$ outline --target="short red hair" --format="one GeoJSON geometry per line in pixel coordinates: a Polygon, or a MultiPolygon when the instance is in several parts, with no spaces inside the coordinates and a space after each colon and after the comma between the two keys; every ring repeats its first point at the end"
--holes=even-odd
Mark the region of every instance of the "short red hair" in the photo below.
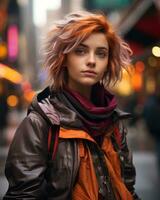
{"type": "Polygon", "coordinates": [[[56,90],[62,89],[66,82],[67,78],[67,74],[63,65],[65,58],[65,56],[75,48],[91,34],[94,32],[103,32],[106,36],[109,46],[109,61],[106,67],[106,72],[103,78],[102,82],[104,86],[108,86],[112,83],[117,82],[121,77],[122,73],[122,69],[127,67],[130,62],[131,51],[127,43],[124,42],[113,29],[111,25],[104,14],[81,11],[82,12],[72,13],[68,15],[62,20],[58,21],[51,29],[48,33],[45,44],[44,49],[44,63],[48,71],[49,76],[53,89],[56,90]]]}

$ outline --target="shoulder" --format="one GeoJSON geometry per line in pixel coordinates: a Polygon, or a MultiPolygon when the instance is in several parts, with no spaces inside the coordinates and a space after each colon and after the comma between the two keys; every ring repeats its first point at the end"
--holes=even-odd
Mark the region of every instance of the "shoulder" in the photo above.
{"type": "Polygon", "coordinates": [[[29,145],[32,146],[42,143],[46,142],[48,137],[49,126],[41,116],[37,113],[33,111],[34,112],[30,112],[22,121],[17,128],[11,146],[15,146],[14,147],[18,145],[19,147],[24,145],[27,146],[29,145]]]}
{"type": "Polygon", "coordinates": [[[24,123],[28,123],[33,126],[35,127],[44,128],[49,128],[49,122],[42,116],[37,112],[35,111],[33,111],[29,113],[24,119],[24,123]]]}

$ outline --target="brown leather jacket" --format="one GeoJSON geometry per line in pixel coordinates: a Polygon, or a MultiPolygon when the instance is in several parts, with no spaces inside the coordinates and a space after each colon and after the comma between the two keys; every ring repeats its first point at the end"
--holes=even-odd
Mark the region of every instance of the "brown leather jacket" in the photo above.
{"type": "MultiPolygon", "coordinates": [[[[9,187],[3,199],[24,199],[43,199],[66,200],[72,199],[72,192],[76,182],[80,164],[80,158],[78,148],[78,139],[71,139],[59,138],[58,147],[55,158],[52,160],[48,159],[48,134],[50,125],[62,126],[65,129],[67,125],[72,128],[72,124],[78,121],[74,112],[65,107],[58,101],[56,106],[51,105],[49,101],[49,94],[48,90],[45,90],[34,99],[29,109],[28,114],[21,123],[16,132],[12,143],[10,147],[6,162],[5,173],[9,183],[9,187]],[[57,105],[58,110],[54,109],[57,105]]],[[[122,149],[116,149],[121,161],[122,177],[126,186],[132,195],[134,199],[138,199],[137,195],[134,193],[135,175],[135,170],[127,147],[126,138],[126,134],[123,128],[121,128],[122,140],[121,139],[122,149]]],[[[118,112],[119,118],[123,118],[124,114],[122,113],[118,112]]]]}

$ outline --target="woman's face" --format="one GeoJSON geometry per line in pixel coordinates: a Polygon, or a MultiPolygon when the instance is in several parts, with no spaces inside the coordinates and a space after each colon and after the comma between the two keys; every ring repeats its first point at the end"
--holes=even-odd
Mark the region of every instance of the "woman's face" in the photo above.
{"type": "Polygon", "coordinates": [[[87,87],[90,88],[96,83],[100,81],[102,78],[107,68],[109,51],[109,46],[105,34],[101,33],[92,33],[89,37],[76,47],[74,50],[67,54],[66,59],[66,63],[68,74],[68,87],[76,91],[82,90],[87,87]]]}

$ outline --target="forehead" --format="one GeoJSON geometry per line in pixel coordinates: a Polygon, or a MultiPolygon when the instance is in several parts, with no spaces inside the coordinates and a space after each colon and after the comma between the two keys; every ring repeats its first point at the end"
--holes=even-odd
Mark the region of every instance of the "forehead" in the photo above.
{"type": "Polygon", "coordinates": [[[81,43],[83,44],[90,47],[101,47],[108,48],[109,46],[106,35],[104,33],[96,32],[98,33],[93,33],[86,39],[81,43]]]}

